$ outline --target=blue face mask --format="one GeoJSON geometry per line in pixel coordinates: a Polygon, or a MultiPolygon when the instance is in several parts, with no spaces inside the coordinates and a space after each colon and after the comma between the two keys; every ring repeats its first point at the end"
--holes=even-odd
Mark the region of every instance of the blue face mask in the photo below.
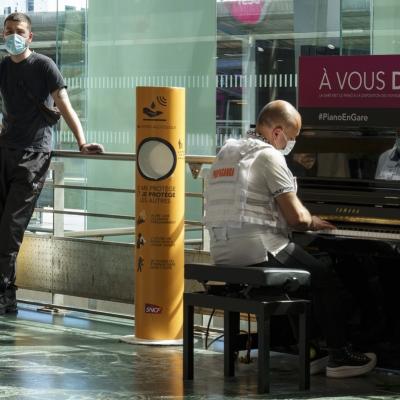
{"type": "Polygon", "coordinates": [[[17,34],[13,34],[5,36],[5,47],[8,53],[12,55],[18,55],[23,53],[27,48],[27,39],[17,34]]]}

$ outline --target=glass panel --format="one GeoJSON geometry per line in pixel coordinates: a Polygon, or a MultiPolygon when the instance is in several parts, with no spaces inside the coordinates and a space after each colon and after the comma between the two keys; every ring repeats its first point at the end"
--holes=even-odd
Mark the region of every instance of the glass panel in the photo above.
{"type": "MultiPolygon", "coordinates": [[[[5,16],[14,11],[28,12],[32,19],[34,35],[33,49],[49,56],[58,64],[66,80],[72,104],[82,122],[88,141],[104,143],[107,151],[133,153],[135,146],[135,87],[139,85],[146,86],[181,86],[186,88],[186,123],[187,129],[186,153],[191,154],[215,154],[215,43],[216,21],[215,0],[180,0],[171,2],[142,0],[136,1],[127,0],[115,2],[103,0],[91,1],[88,9],[86,0],[62,0],[47,2],[16,2],[11,0],[2,2],[5,16]]],[[[131,163],[125,162],[118,163],[95,161],[88,161],[67,158],[55,161],[64,163],[65,183],[74,185],[123,188],[134,188],[134,169],[131,163]]],[[[65,190],[65,207],[71,211],[133,215],[134,206],[131,195],[89,191],[65,190]]],[[[74,220],[79,229],[132,226],[131,221],[66,216],[65,220],[74,220]]],[[[54,134],[54,149],[76,150],[75,138],[62,120],[54,134]]],[[[188,219],[200,220],[202,208],[188,200],[188,219]]],[[[40,207],[53,206],[52,189],[45,189],[38,203],[40,207]]],[[[201,191],[201,182],[193,180],[188,172],[187,191],[201,191]]],[[[52,218],[50,214],[45,216],[46,226],[51,227],[52,218]]],[[[44,217],[40,215],[37,220],[42,223],[44,217]]]]}
{"type": "Polygon", "coordinates": [[[342,0],[341,5],[341,27],[342,45],[341,54],[346,55],[371,54],[371,47],[372,43],[371,32],[372,13],[371,6],[371,0],[342,0]]]}
{"type": "Polygon", "coordinates": [[[372,49],[372,54],[400,54],[400,29],[399,25],[400,11],[400,3],[395,0],[373,0],[373,20],[372,49]]]}
{"type": "MultiPolygon", "coordinates": [[[[86,131],[87,121],[85,77],[87,73],[86,56],[86,23],[87,13],[86,0],[58,0],[57,25],[55,30],[57,47],[56,59],[67,85],[70,100],[82,124],[84,131],[86,131]]],[[[56,161],[63,164],[65,177],[64,183],[68,185],[75,185],[84,186],[86,182],[86,160],[62,158],[56,161]]],[[[87,209],[87,192],[80,190],[65,189],[64,209],[71,212],[81,212],[87,209]]],[[[77,150],[77,143],[72,133],[63,119],[61,119],[56,133],[54,147],[55,149],[70,150],[77,150]]],[[[65,215],[64,220],[66,230],[86,230],[86,221],[84,216],[65,215]]]]}
{"type": "MultiPolygon", "coordinates": [[[[217,143],[220,147],[227,137],[240,137],[250,124],[254,124],[258,111],[268,100],[283,99],[297,105],[297,83],[298,59],[300,55],[306,56],[388,54],[399,54],[400,47],[398,21],[400,5],[396,0],[338,0],[226,1],[217,1],[218,56],[217,69],[217,143]]],[[[393,147],[395,136],[394,130],[348,129],[324,131],[312,129],[303,132],[293,152],[287,159],[297,176],[335,177],[365,179],[374,179],[380,154],[393,147]]]]}
{"type": "MultiPolygon", "coordinates": [[[[120,0],[114,3],[107,0],[89,1],[88,16],[88,73],[87,88],[88,112],[87,129],[89,140],[104,143],[108,151],[135,152],[135,86],[178,86],[186,88],[186,154],[214,154],[215,142],[215,4],[215,0],[177,0],[172,2],[163,0],[120,0]]],[[[134,168],[127,164],[116,169],[111,167],[109,162],[87,162],[87,182],[92,186],[111,186],[134,185],[134,168]]],[[[92,212],[110,212],[132,215],[134,211],[133,199],[127,202],[124,196],[119,199],[115,196],[88,192],[88,209],[92,212]]],[[[121,221],[101,221],[91,218],[88,222],[88,228],[122,226],[121,221]]],[[[199,220],[201,216],[199,208],[195,209],[188,200],[186,218],[199,220]]],[[[190,182],[188,173],[187,191],[200,191],[200,182],[190,182]]]]}
{"type": "MultiPolygon", "coordinates": [[[[362,179],[373,180],[380,175],[378,164],[381,154],[393,151],[393,145],[396,135],[396,129],[389,129],[353,127],[343,127],[333,128],[326,130],[308,129],[302,132],[294,151],[288,158],[288,162],[294,173],[298,176],[328,178],[362,179]]],[[[366,0],[341,0],[340,25],[341,35],[340,48],[326,54],[355,55],[384,54],[390,53],[387,48],[380,48],[394,41],[396,36],[394,19],[391,18],[399,11],[400,5],[392,3],[366,0]],[[386,37],[380,44],[376,37],[382,35],[386,37]],[[377,18],[384,32],[377,29],[376,22],[377,18]]],[[[315,55],[324,54],[316,51],[315,55]]]]}
{"type": "MultiPolygon", "coordinates": [[[[400,54],[400,28],[398,23],[400,16],[400,5],[398,1],[394,0],[373,0],[373,17],[372,54],[400,54]]],[[[376,173],[376,178],[387,180],[400,180],[400,130],[397,128],[397,134],[393,134],[389,137],[388,146],[391,147],[380,155],[376,173]]]]}
{"type": "Polygon", "coordinates": [[[340,54],[340,0],[290,0],[224,1],[217,1],[218,56],[217,71],[217,143],[219,147],[228,136],[239,137],[250,124],[254,124],[259,110],[266,102],[280,98],[296,104],[298,55],[303,54],[340,54]]]}
{"type": "MultiPolygon", "coordinates": [[[[253,123],[261,106],[270,100],[281,98],[297,104],[298,59],[300,55],[400,54],[400,45],[398,24],[400,7],[397,0],[229,0],[176,0],[169,2],[161,0],[121,0],[115,3],[104,0],[92,0],[88,6],[86,0],[62,0],[47,2],[16,2],[2,1],[4,14],[0,19],[0,25],[8,13],[15,10],[28,12],[32,19],[34,34],[33,49],[47,55],[56,61],[67,81],[71,101],[83,124],[88,140],[104,143],[107,151],[134,152],[134,115],[135,105],[134,90],[137,85],[172,85],[187,87],[187,154],[215,154],[215,149],[229,136],[239,137],[253,123]],[[218,133],[215,138],[215,119],[218,133]]],[[[395,131],[351,130],[339,132],[306,131],[302,134],[289,161],[300,176],[339,177],[373,179],[380,154],[394,147],[395,131]],[[323,163],[338,166],[333,169],[322,167],[323,163]]],[[[110,168],[110,162],[65,160],[66,183],[96,186],[133,188],[134,170],[130,164],[121,162],[110,168]]],[[[133,215],[134,205],[129,196],[66,190],[65,208],[133,215]]],[[[54,137],[54,147],[60,149],[76,149],[75,139],[62,121],[54,137]]],[[[111,227],[132,224],[94,218],[89,220],[89,227],[111,227]]],[[[187,219],[200,219],[200,207],[189,200],[187,219]]],[[[39,202],[40,206],[52,206],[52,191],[44,190],[39,202]]],[[[200,183],[187,175],[187,191],[201,191],[200,183]]],[[[82,226],[86,227],[85,219],[80,217],[82,226]]]]}

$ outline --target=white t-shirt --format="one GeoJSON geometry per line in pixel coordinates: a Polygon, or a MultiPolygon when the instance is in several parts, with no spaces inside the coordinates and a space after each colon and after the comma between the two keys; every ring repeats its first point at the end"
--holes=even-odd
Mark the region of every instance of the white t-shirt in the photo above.
{"type": "MultiPolygon", "coordinates": [[[[213,261],[217,264],[242,266],[256,264],[268,260],[268,253],[276,254],[289,243],[287,226],[283,223],[279,230],[263,225],[245,223],[240,227],[223,226],[210,228],[210,251],[213,261]]],[[[287,166],[285,158],[279,151],[271,146],[259,152],[249,171],[249,191],[261,193],[269,198],[268,205],[272,212],[279,212],[275,198],[284,193],[297,191],[295,179],[287,166]]],[[[284,221],[282,215],[280,220],[284,221]]]]}

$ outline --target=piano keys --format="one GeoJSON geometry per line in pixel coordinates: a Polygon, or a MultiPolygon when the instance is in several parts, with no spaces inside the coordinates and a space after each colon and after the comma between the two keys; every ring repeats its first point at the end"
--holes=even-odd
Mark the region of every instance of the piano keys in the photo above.
{"type": "MultiPolygon", "coordinates": [[[[378,240],[397,241],[400,243],[400,227],[392,227],[385,229],[378,227],[366,225],[344,224],[342,225],[340,224],[335,226],[337,229],[326,231],[315,231],[310,234],[316,235],[331,236],[349,238],[355,238],[369,240],[378,240]]],[[[321,218],[329,220],[322,215],[321,218]]],[[[331,219],[330,222],[335,223],[331,219]]]]}
{"type": "Polygon", "coordinates": [[[344,179],[311,179],[299,178],[299,197],[312,214],[331,222],[337,229],[329,231],[322,231],[312,232],[315,234],[372,240],[379,240],[400,241],[400,187],[397,182],[359,181],[354,182],[344,179]]]}

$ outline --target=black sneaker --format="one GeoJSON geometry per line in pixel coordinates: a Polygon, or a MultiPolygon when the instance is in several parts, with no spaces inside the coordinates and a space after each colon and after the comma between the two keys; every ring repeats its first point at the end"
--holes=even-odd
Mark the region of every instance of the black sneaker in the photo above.
{"type": "Polygon", "coordinates": [[[11,287],[7,288],[3,294],[0,294],[0,315],[4,315],[7,313],[16,313],[18,312],[16,296],[16,287],[17,286],[13,285],[11,287]]]}
{"type": "Polygon", "coordinates": [[[376,366],[376,355],[373,353],[362,353],[352,350],[350,346],[340,349],[334,349],[329,351],[329,358],[328,365],[326,369],[326,376],[332,378],[344,378],[357,376],[365,374],[371,371],[376,366]]]}
{"type": "Polygon", "coordinates": [[[310,347],[310,375],[315,375],[320,373],[325,372],[326,368],[328,364],[329,356],[328,352],[312,345],[310,347]]]}

